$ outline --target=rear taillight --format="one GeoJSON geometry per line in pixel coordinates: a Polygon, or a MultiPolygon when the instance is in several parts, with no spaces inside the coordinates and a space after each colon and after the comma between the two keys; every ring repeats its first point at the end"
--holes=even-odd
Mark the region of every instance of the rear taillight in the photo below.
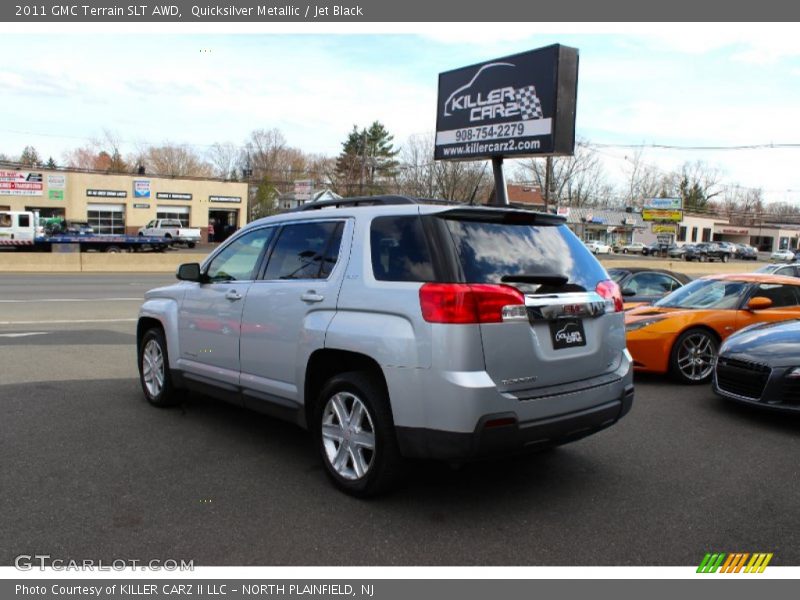
{"type": "Polygon", "coordinates": [[[524,295],[514,287],[505,285],[483,284],[458,284],[426,283],[420,289],[419,293],[421,310],[424,319],[429,322],[459,324],[494,323],[503,322],[503,309],[508,306],[524,306],[524,295]]]}
{"type": "Polygon", "coordinates": [[[614,312],[623,312],[623,299],[621,291],[617,283],[611,280],[604,280],[597,284],[596,289],[597,293],[606,300],[606,303],[609,308],[613,306],[614,312]]]}

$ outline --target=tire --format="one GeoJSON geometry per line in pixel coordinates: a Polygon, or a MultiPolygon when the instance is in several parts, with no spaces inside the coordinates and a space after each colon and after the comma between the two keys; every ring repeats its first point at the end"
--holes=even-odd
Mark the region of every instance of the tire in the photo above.
{"type": "Polygon", "coordinates": [[[623,248],[622,251],[623,254],[627,254],[628,252],[629,251],[625,248],[623,248]]]}
{"type": "Polygon", "coordinates": [[[143,231],[142,233],[141,230],[138,234],[138,237],[144,237],[143,231]]]}
{"type": "Polygon", "coordinates": [[[723,254],[721,258],[721,259],[723,263],[727,263],[729,259],[729,255],[727,254],[723,254]]]}
{"type": "Polygon", "coordinates": [[[146,399],[152,406],[163,407],[172,406],[181,402],[178,393],[172,382],[169,366],[167,346],[163,331],[159,328],[154,327],[146,331],[141,340],[138,357],[138,365],[141,385],[146,399]],[[154,374],[160,372],[160,378],[154,374]]]}
{"type": "Polygon", "coordinates": [[[704,263],[708,261],[708,256],[706,255],[700,255],[699,259],[699,263],[700,262],[704,263]]]}
{"type": "Polygon", "coordinates": [[[398,447],[388,396],[382,383],[374,376],[366,372],[348,372],[333,377],[326,382],[315,405],[314,418],[314,430],[320,454],[326,473],[336,487],[347,494],[363,498],[384,493],[396,484],[401,474],[403,462],[398,447]],[[349,422],[354,416],[357,421],[349,422]]]}
{"type": "Polygon", "coordinates": [[[111,245],[112,246],[107,246],[104,251],[107,253],[121,253],[122,249],[121,248],[117,246],[111,245]]]}
{"type": "Polygon", "coordinates": [[[191,249],[194,248],[195,248],[196,244],[195,242],[188,242],[187,246],[191,249]]]}
{"type": "Polygon", "coordinates": [[[670,371],[673,377],[678,381],[685,384],[696,385],[707,383],[712,378],[714,363],[719,347],[719,341],[713,333],[705,329],[695,328],[686,331],[680,335],[673,346],[670,355],[670,371]]]}

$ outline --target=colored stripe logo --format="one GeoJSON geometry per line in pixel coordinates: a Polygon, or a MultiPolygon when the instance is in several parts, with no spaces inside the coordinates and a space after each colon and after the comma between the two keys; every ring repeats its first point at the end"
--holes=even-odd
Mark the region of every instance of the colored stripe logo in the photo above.
{"type": "Polygon", "coordinates": [[[701,573],[763,573],[766,568],[773,557],[773,553],[706,553],[696,572],[701,573]]]}

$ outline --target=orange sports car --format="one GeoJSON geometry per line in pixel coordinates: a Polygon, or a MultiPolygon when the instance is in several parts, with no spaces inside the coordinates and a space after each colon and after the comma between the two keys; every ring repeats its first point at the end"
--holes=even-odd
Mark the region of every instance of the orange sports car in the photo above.
{"type": "Polygon", "coordinates": [[[633,357],[635,370],[643,372],[670,373],[681,382],[695,384],[707,382],[711,378],[720,342],[736,331],[756,323],[800,318],[800,279],[756,273],[710,276],[700,278],[671,293],[653,305],[635,308],[625,314],[627,347],[633,357]]]}

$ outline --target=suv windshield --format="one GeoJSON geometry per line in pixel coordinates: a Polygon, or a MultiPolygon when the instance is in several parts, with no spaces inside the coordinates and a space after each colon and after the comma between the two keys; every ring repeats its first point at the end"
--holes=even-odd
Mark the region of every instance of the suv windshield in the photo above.
{"type": "Polygon", "coordinates": [[[541,285],[535,291],[542,293],[594,290],[599,282],[608,279],[608,275],[586,247],[565,225],[544,225],[514,224],[457,219],[444,217],[446,224],[455,244],[460,265],[467,283],[500,283],[504,277],[523,276],[562,276],[569,282],[564,286],[541,285]]]}
{"type": "Polygon", "coordinates": [[[744,282],[712,279],[701,279],[692,282],[670,294],[654,304],[658,307],[664,307],[694,309],[706,308],[721,309],[732,309],[738,306],[748,285],[744,282]]]}

